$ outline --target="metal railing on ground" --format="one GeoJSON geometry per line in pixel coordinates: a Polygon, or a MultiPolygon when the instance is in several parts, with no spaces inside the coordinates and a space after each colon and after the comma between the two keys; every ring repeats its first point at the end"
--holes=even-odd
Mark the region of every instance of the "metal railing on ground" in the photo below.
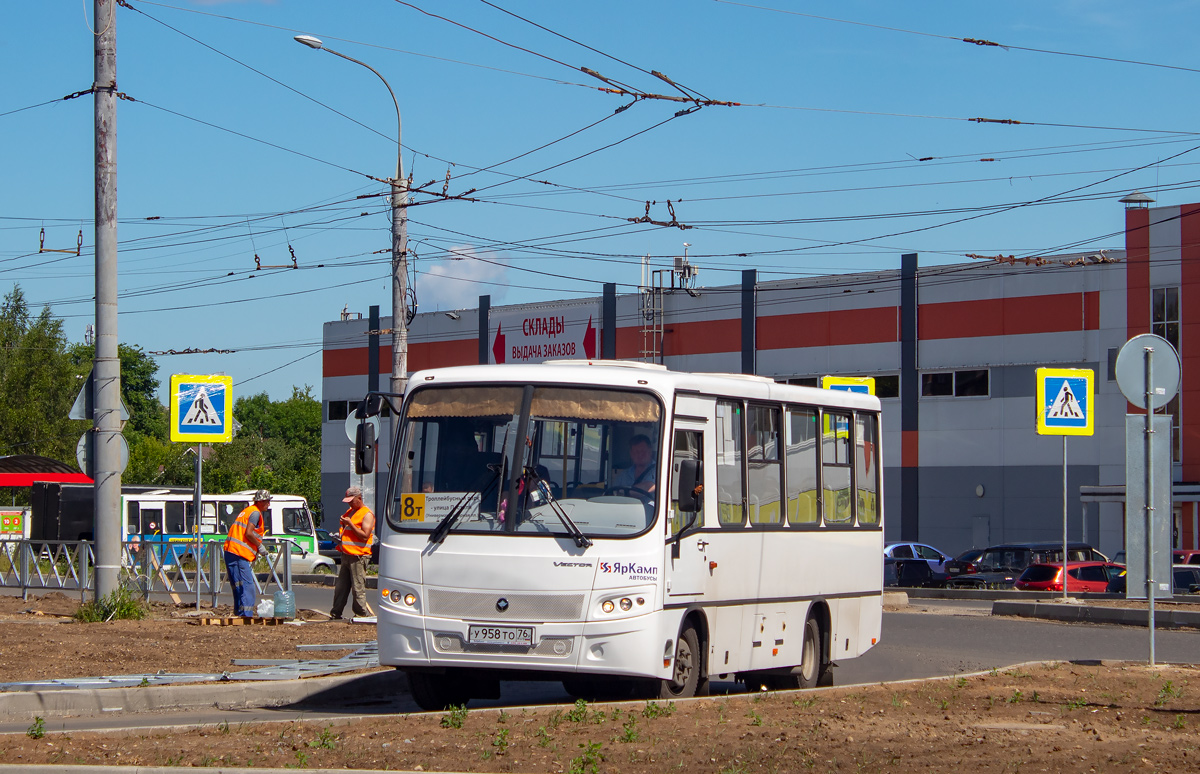
{"type": "MultiPolygon", "coordinates": [[[[167,594],[177,603],[197,602],[206,594],[214,608],[226,584],[227,574],[223,557],[223,541],[181,542],[140,540],[123,543],[120,582],[148,600],[151,594],[167,594]]],[[[95,590],[94,543],[90,541],[38,541],[24,539],[0,541],[0,588],[19,588],[26,600],[30,591],[78,591],[82,603],[95,590]]],[[[275,548],[254,563],[258,594],[292,590],[292,549],[297,545],[291,538],[264,538],[264,545],[275,548]]]]}

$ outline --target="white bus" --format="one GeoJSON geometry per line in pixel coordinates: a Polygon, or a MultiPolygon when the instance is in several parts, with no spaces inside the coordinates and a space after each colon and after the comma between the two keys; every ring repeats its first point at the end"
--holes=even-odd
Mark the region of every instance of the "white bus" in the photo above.
{"type": "Polygon", "coordinates": [[[832,684],[832,662],[862,655],[881,635],[883,522],[879,400],[872,396],[780,384],[763,377],[671,372],[660,366],[626,362],[561,361],[537,365],[468,366],[416,372],[411,378],[400,414],[381,534],[378,631],[380,662],[406,671],[416,703],[428,710],[499,695],[499,680],[560,680],[573,696],[613,698],[638,694],[666,698],[705,694],[711,678],[742,680],[751,686],[777,689],[832,684]],[[650,442],[653,469],[633,477],[630,446],[650,442]]]}

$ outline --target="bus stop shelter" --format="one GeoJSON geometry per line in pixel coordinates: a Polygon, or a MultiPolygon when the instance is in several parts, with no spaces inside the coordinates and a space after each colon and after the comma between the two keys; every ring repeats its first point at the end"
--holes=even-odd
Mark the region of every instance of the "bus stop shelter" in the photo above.
{"type": "Polygon", "coordinates": [[[0,487],[15,487],[30,486],[36,481],[46,481],[70,483],[93,483],[92,479],[72,466],[54,459],[37,455],[10,455],[0,457],[0,487]]]}

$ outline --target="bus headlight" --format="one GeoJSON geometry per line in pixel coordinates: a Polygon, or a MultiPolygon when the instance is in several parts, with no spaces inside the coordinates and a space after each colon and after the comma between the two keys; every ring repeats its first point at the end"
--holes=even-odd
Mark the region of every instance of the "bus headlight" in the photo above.
{"type": "Polygon", "coordinates": [[[619,603],[620,607],[623,611],[627,611],[631,610],[632,606],[632,601],[628,598],[622,598],[619,603]]]}
{"type": "Polygon", "coordinates": [[[615,608],[614,602],[611,600],[605,600],[602,604],[601,609],[606,613],[612,613],[615,608]]]}

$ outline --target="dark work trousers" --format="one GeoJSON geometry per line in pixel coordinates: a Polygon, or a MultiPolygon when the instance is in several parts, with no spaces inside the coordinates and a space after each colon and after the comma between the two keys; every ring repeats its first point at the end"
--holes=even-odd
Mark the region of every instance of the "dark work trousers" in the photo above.
{"type": "Polygon", "coordinates": [[[335,619],[340,619],[348,599],[353,591],[352,609],[355,616],[371,616],[376,615],[367,602],[365,575],[370,555],[356,556],[345,554],[341,556],[339,573],[336,582],[331,617],[335,619]]]}

